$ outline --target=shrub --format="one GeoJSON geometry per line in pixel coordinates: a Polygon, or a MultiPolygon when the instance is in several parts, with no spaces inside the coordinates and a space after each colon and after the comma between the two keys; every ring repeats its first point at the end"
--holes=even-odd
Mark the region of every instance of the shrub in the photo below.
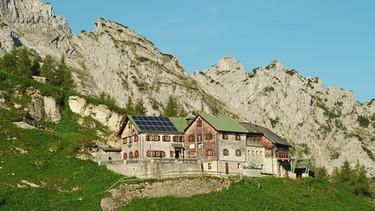
{"type": "Polygon", "coordinates": [[[371,121],[367,118],[363,116],[358,116],[357,122],[358,121],[360,126],[363,127],[367,128],[370,122],[371,121]]]}

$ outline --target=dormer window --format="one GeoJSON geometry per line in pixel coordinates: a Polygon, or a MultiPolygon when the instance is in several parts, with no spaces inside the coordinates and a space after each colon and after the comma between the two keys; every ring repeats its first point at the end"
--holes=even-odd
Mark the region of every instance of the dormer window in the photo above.
{"type": "Polygon", "coordinates": [[[202,127],[202,121],[203,120],[199,119],[197,121],[197,127],[202,127]]]}

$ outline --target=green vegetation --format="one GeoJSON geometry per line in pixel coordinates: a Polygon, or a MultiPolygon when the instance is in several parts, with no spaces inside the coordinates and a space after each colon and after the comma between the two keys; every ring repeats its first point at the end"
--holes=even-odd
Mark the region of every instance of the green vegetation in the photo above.
{"type": "Polygon", "coordinates": [[[171,95],[170,95],[167,102],[163,112],[163,116],[171,117],[186,116],[187,116],[187,112],[185,111],[183,106],[178,102],[176,98],[171,95]]]}
{"type": "Polygon", "coordinates": [[[290,154],[296,157],[304,157],[310,153],[310,149],[307,144],[303,143],[304,144],[297,144],[293,145],[293,146],[290,150],[290,154]]]}
{"type": "Polygon", "coordinates": [[[107,132],[100,124],[90,124],[93,120],[89,118],[84,118],[84,123],[78,125],[77,121],[80,117],[72,112],[66,107],[68,95],[61,90],[48,85],[38,83],[32,79],[24,78],[0,72],[0,90],[4,91],[1,98],[6,99],[4,105],[10,109],[0,109],[0,163],[0,210],[100,210],[100,201],[105,195],[104,191],[122,176],[107,170],[104,166],[98,166],[95,162],[80,160],[75,157],[81,147],[95,147],[93,140],[99,139],[97,131],[107,132]],[[30,99],[25,92],[31,88],[40,90],[45,96],[53,96],[63,107],[63,117],[59,123],[44,122],[35,120],[39,125],[42,125],[49,130],[33,129],[20,129],[12,121],[20,121],[28,115],[23,109],[30,99]],[[14,104],[22,105],[21,109],[14,108],[14,104]],[[21,98],[14,97],[16,93],[20,94],[21,98]]]}
{"type": "Polygon", "coordinates": [[[366,128],[369,126],[370,120],[367,118],[363,116],[358,116],[358,119],[357,120],[360,126],[366,128]]]}
{"type": "Polygon", "coordinates": [[[295,75],[293,74],[297,74],[299,73],[295,70],[293,69],[289,69],[285,71],[287,72],[286,73],[290,75],[291,76],[295,75]]]}
{"type": "Polygon", "coordinates": [[[67,66],[65,62],[65,58],[63,55],[58,63],[52,56],[48,55],[43,59],[35,52],[25,47],[18,47],[18,48],[14,46],[11,52],[7,53],[2,57],[0,59],[0,70],[7,73],[14,75],[30,78],[33,76],[40,76],[45,77],[49,80],[49,84],[53,86],[60,87],[65,90],[72,90],[72,86],[73,82],[71,78],[71,70],[67,66]]]}
{"type": "Polygon", "coordinates": [[[265,96],[268,92],[269,93],[275,90],[274,87],[270,86],[268,86],[264,88],[263,93],[265,93],[265,96]]]}
{"type": "Polygon", "coordinates": [[[366,174],[367,174],[366,170],[364,166],[357,163],[355,167],[353,169],[350,165],[348,161],[345,161],[341,167],[339,170],[339,168],[335,168],[332,174],[331,180],[335,183],[336,183],[342,187],[346,190],[358,196],[359,195],[363,196],[370,197],[373,195],[371,188],[372,188],[372,184],[370,178],[368,178],[366,174]]]}
{"type": "Polygon", "coordinates": [[[247,179],[237,182],[233,182],[229,188],[220,192],[196,195],[191,197],[183,198],[170,197],[138,199],[134,200],[131,204],[125,206],[120,210],[279,210],[277,209],[286,210],[373,210],[375,206],[362,197],[356,196],[333,184],[327,181],[313,178],[299,178],[295,180],[287,178],[261,177],[253,180],[247,179]],[[254,184],[254,180],[262,185],[260,189],[254,184]]]}
{"type": "Polygon", "coordinates": [[[144,104],[141,98],[136,101],[134,103],[131,97],[128,97],[128,100],[125,109],[127,114],[130,115],[145,115],[147,110],[146,109],[143,105],[144,104]]]}
{"type": "Polygon", "coordinates": [[[272,119],[271,117],[270,121],[272,126],[274,129],[276,126],[280,121],[280,120],[277,116],[276,119],[272,119]]]}

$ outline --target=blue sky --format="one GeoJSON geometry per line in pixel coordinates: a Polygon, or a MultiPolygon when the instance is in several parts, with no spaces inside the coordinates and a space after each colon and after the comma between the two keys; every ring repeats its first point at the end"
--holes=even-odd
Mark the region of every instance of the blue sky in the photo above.
{"type": "Polygon", "coordinates": [[[169,0],[105,0],[43,0],[52,4],[55,10],[55,14],[66,18],[74,34],[79,34],[81,30],[92,31],[99,17],[116,22],[129,27],[153,43],[163,53],[172,54],[178,57],[180,62],[189,74],[197,69],[204,70],[215,64],[225,55],[230,55],[234,57],[245,66],[247,72],[251,72],[254,68],[267,66],[272,60],[279,60],[285,67],[295,69],[304,77],[309,76],[322,78],[325,87],[334,86],[354,91],[358,100],[365,103],[375,97],[375,69],[373,65],[375,61],[375,0],[317,0],[313,1],[303,0],[191,0],[187,1],[169,0]]]}

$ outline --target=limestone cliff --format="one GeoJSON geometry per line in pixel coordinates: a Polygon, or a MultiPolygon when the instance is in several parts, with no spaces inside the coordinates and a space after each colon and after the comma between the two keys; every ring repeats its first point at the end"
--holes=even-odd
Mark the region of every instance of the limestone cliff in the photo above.
{"type": "MultiPolygon", "coordinates": [[[[129,28],[117,23],[99,18],[92,32],[83,31],[78,35],[71,34],[70,27],[64,18],[55,15],[52,5],[36,0],[0,0],[0,55],[11,50],[13,45],[24,46],[35,50],[40,56],[51,55],[59,60],[64,54],[68,65],[72,68],[76,91],[84,95],[97,96],[104,93],[122,107],[127,103],[129,96],[134,100],[142,99],[149,115],[160,115],[169,96],[174,94],[188,112],[207,111],[215,110],[238,117],[240,121],[248,121],[265,126],[293,144],[296,157],[311,157],[317,165],[325,165],[329,170],[342,164],[345,159],[354,164],[358,161],[366,166],[371,174],[375,176],[374,161],[375,104],[371,102],[364,104],[357,102],[353,92],[333,87],[325,88],[320,78],[303,77],[295,70],[283,67],[280,62],[275,61],[265,68],[257,68],[250,72],[231,56],[225,56],[219,63],[204,71],[198,71],[189,76],[179,62],[176,56],[163,54],[149,41],[129,28]]],[[[120,118],[104,108],[79,103],[80,99],[71,98],[70,102],[77,113],[93,114],[101,123],[117,126],[120,118]]]]}
{"type": "Polygon", "coordinates": [[[371,173],[375,173],[373,166],[374,161],[375,119],[375,105],[372,101],[363,105],[355,100],[355,94],[351,91],[334,87],[325,88],[320,78],[302,77],[295,69],[284,68],[279,61],[275,61],[265,68],[258,68],[249,73],[246,72],[244,67],[231,56],[224,56],[217,65],[203,71],[197,71],[191,75],[205,90],[223,102],[243,120],[266,126],[293,144],[293,150],[296,158],[312,158],[317,166],[325,165],[330,171],[335,166],[340,166],[345,159],[354,164],[358,162],[365,165],[371,173]]]}

